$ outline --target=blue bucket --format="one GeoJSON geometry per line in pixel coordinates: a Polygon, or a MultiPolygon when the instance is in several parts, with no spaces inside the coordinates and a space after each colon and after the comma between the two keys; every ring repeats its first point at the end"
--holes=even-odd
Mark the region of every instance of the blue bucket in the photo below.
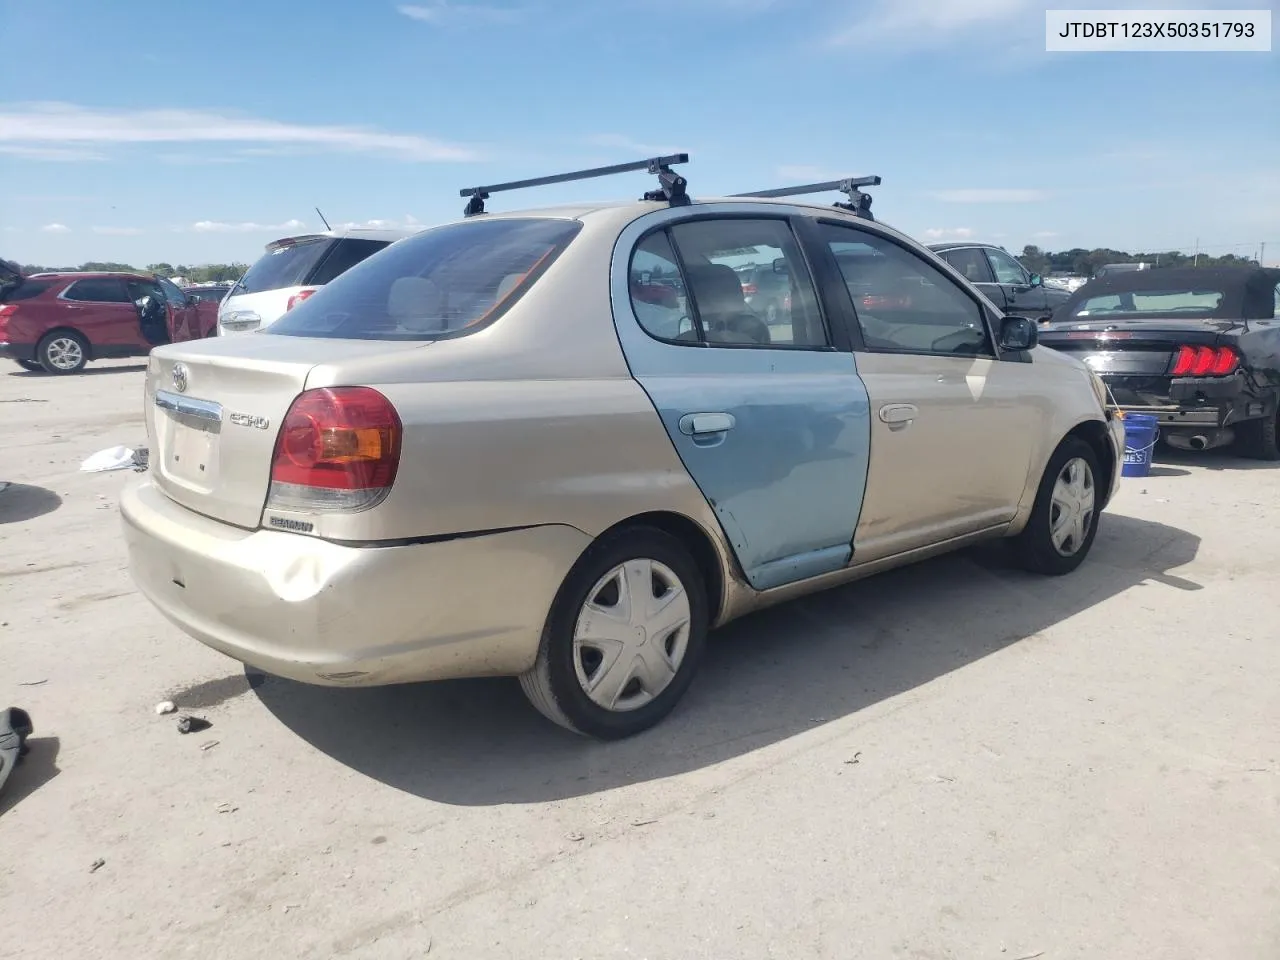
{"type": "Polygon", "coordinates": [[[1125,452],[1122,475],[1126,477],[1145,477],[1149,475],[1152,463],[1153,451],[1159,436],[1159,422],[1157,416],[1144,414],[1126,414],[1124,418],[1125,440],[1125,452]]]}

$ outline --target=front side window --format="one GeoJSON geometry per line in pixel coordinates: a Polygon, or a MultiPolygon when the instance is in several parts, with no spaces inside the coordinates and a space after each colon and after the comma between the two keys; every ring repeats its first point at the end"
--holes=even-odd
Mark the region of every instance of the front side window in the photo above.
{"type": "Polygon", "coordinates": [[[63,299],[84,302],[117,303],[130,303],[124,283],[120,278],[107,277],[109,278],[88,278],[76,281],[62,294],[63,299]]]}
{"type": "Polygon", "coordinates": [[[1015,259],[1004,251],[992,249],[986,251],[998,283],[1014,285],[1026,285],[1029,279],[1025,270],[1015,259]]]}
{"type": "Polygon", "coordinates": [[[823,348],[830,343],[807,266],[786,220],[725,218],[683,222],[647,235],[633,252],[629,278],[632,304],[639,322],[650,334],[661,339],[717,346],[823,348]]]}
{"type": "Polygon", "coordinates": [[[577,220],[541,218],[511,218],[460,222],[427,230],[387,248],[378,256],[366,259],[319,289],[268,328],[271,335],[364,340],[433,340],[473,331],[494,320],[520,298],[581,230],[577,220]]]}
{"type": "Polygon", "coordinates": [[[940,255],[968,280],[973,283],[988,283],[993,282],[994,278],[991,268],[981,249],[975,248],[963,248],[943,251],[940,255]]]}
{"type": "Polygon", "coordinates": [[[186,307],[187,298],[177,286],[170,281],[160,278],[159,283],[165,297],[172,305],[178,308],[186,307]]]}
{"type": "Polygon", "coordinates": [[[818,228],[835,257],[848,287],[866,348],[870,351],[968,356],[994,356],[994,350],[980,306],[964,290],[926,260],[885,238],[854,228],[823,224],[818,228]]]}

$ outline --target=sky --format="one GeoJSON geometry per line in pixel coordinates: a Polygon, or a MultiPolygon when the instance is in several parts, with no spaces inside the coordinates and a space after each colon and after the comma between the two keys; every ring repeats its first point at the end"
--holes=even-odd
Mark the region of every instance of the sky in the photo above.
{"type": "MultiPolygon", "coordinates": [[[[251,261],[276,237],[322,229],[316,205],[332,224],[434,225],[461,215],[460,188],[684,151],[691,194],[709,196],[871,173],[884,177],[873,193],[876,217],[924,241],[967,239],[1060,251],[1071,247],[1232,252],[1280,263],[1280,44],[1270,53],[1045,53],[1045,9],[1070,6],[1025,0],[422,0],[222,0],[217,5],[139,0],[0,0],[0,257],[51,266],[101,260],[143,264],[251,261]]],[[[638,196],[654,184],[640,173],[493,197],[489,209],[638,196]]],[[[1275,9],[1275,0],[1196,0],[1183,7],[1275,9]]],[[[1125,7],[1178,7],[1178,1],[1129,2],[1125,7]]]]}

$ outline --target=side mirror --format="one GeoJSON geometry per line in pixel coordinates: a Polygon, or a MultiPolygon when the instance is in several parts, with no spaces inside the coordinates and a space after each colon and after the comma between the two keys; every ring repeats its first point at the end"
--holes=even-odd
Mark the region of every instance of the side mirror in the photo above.
{"type": "Polygon", "coordinates": [[[1038,287],[1043,285],[1043,280],[1042,276],[1036,273],[1032,273],[1030,277],[1030,285],[1033,287],[1038,287]]]}
{"type": "Polygon", "coordinates": [[[1005,316],[1002,321],[1000,329],[999,344],[1002,351],[1020,352],[1032,349],[1038,344],[1038,330],[1036,324],[1028,318],[1017,316],[1005,316]]]}

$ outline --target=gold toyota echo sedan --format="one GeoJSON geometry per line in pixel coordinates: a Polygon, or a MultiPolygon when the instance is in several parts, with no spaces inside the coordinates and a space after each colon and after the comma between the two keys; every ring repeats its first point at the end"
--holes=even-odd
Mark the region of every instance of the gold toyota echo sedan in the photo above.
{"type": "Polygon", "coordinates": [[[263,333],[162,346],[151,353],[144,387],[151,467],[122,497],[132,574],[143,593],[180,629],[225,654],[274,674],[324,686],[364,686],[461,677],[516,675],[537,710],[569,729],[608,740],[638,733],[663,719],[691,684],[710,629],[765,606],[990,538],[1008,538],[1025,567],[1049,575],[1069,573],[1084,560],[1121,473],[1124,439],[1099,380],[1082,364],[1038,345],[1033,322],[1004,316],[937,255],[870,217],[868,197],[842,182],[856,203],[829,205],[748,196],[690,201],[666,162],[659,164],[664,189],[641,201],[505,213],[483,212],[488,187],[471,191],[468,217],[396,242],[326,285],[263,333]],[[787,293],[767,318],[747,305],[762,268],[778,276],[787,293]]]}

